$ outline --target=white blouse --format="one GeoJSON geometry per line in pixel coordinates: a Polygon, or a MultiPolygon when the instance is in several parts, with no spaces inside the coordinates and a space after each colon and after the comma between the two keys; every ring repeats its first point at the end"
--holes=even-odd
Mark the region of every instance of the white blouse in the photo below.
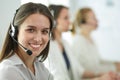
{"type": "Polygon", "coordinates": [[[85,69],[96,73],[103,72],[112,71],[116,71],[116,68],[114,64],[109,62],[102,62],[102,59],[101,61],[100,56],[97,49],[96,45],[93,43],[92,43],[83,36],[79,34],[75,35],[73,43],[73,50],[75,53],[76,58],[79,62],[79,64],[81,64],[84,68],[85,69]]]}
{"type": "Polygon", "coordinates": [[[53,80],[53,78],[46,68],[44,67],[43,63],[39,62],[37,58],[35,62],[34,61],[35,71],[35,75],[27,68],[19,57],[15,54],[16,55],[14,55],[7,59],[3,60],[0,64],[0,80],[53,80]]]}
{"type": "MultiPolygon", "coordinates": [[[[58,43],[54,40],[55,41],[51,41],[50,44],[50,48],[48,57],[46,61],[45,62],[46,67],[48,68],[53,75],[54,76],[54,80],[71,80],[70,77],[72,76],[69,76],[69,73],[67,69],[66,64],[64,59],[63,54],[59,47],[58,43]]],[[[82,80],[80,79],[84,72],[84,69],[80,66],[76,60],[75,58],[74,60],[74,52],[73,54],[72,50],[68,44],[65,40],[62,40],[63,45],[65,49],[67,55],[70,62],[71,68],[73,79],[74,80],[82,80]]]]}

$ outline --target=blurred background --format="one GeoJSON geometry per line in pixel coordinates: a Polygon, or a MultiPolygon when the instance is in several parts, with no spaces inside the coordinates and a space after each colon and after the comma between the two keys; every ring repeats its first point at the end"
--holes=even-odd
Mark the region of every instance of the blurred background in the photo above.
{"type": "MultiPolygon", "coordinates": [[[[120,61],[120,8],[120,0],[0,0],[0,22],[1,20],[0,25],[0,50],[1,50],[3,42],[4,42],[4,37],[5,39],[6,32],[10,23],[11,21],[12,23],[12,18],[14,15],[16,9],[22,4],[29,2],[43,3],[44,4],[47,6],[50,4],[61,4],[66,6],[69,7],[70,14],[70,18],[71,22],[75,19],[74,18],[76,11],[80,8],[84,7],[88,7],[92,8],[95,13],[98,20],[99,26],[98,24],[98,29],[95,31],[94,31],[92,36],[96,43],[98,47],[100,55],[101,55],[103,59],[113,61],[120,61]]],[[[63,34],[63,38],[67,40],[71,45],[72,43],[72,38],[69,32],[63,34]]]]}

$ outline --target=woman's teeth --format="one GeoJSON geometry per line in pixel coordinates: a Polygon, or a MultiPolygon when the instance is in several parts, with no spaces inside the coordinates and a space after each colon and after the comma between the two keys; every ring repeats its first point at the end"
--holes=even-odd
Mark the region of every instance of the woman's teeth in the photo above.
{"type": "Polygon", "coordinates": [[[34,48],[39,48],[40,46],[41,45],[32,44],[30,45],[34,48]]]}

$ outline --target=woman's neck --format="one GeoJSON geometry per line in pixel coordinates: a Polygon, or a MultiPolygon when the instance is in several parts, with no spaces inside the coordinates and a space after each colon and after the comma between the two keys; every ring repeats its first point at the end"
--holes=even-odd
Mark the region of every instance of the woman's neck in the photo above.
{"type": "Polygon", "coordinates": [[[88,30],[81,29],[80,33],[84,36],[88,38],[90,37],[90,32],[86,31],[88,30]]]}
{"type": "Polygon", "coordinates": [[[87,38],[90,38],[91,32],[91,30],[87,29],[90,27],[87,25],[81,25],[80,32],[81,34],[87,38]]]}
{"type": "Polygon", "coordinates": [[[55,40],[60,41],[61,41],[61,35],[62,35],[61,31],[60,31],[56,29],[55,32],[55,40]]]}
{"type": "Polygon", "coordinates": [[[93,43],[93,41],[91,37],[91,31],[85,28],[81,28],[80,31],[81,35],[83,36],[88,40],[89,40],[90,43],[93,43]]]}
{"type": "Polygon", "coordinates": [[[62,32],[56,29],[55,32],[55,39],[57,42],[61,51],[63,51],[63,47],[62,40],[62,35],[61,37],[62,33],[62,32]]]}
{"type": "Polygon", "coordinates": [[[17,54],[26,66],[28,68],[34,73],[35,73],[34,64],[35,57],[34,56],[30,56],[24,51],[19,47],[16,51],[17,54]]]}

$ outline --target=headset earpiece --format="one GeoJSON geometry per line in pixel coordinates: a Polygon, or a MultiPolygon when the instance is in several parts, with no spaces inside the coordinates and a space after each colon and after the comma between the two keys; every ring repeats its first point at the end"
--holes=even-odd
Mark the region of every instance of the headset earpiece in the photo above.
{"type": "Polygon", "coordinates": [[[56,27],[57,23],[54,19],[53,27],[56,27]]]}
{"type": "Polygon", "coordinates": [[[10,34],[13,38],[15,34],[15,28],[11,23],[11,27],[10,34]]]}
{"type": "MultiPolygon", "coordinates": [[[[55,18],[53,22],[53,27],[56,27],[56,23],[57,25],[55,18]]],[[[50,12],[54,18],[54,10],[50,10],[50,12]]]]}
{"type": "Polygon", "coordinates": [[[86,22],[85,18],[84,20],[83,18],[81,21],[82,24],[85,24],[86,22]]]}
{"type": "Polygon", "coordinates": [[[11,36],[12,37],[16,39],[17,41],[16,37],[17,38],[18,31],[17,27],[14,27],[13,24],[10,24],[11,28],[9,33],[11,36]]]}
{"type": "Polygon", "coordinates": [[[80,23],[85,24],[86,22],[86,20],[83,16],[80,21],[80,23]]]}

